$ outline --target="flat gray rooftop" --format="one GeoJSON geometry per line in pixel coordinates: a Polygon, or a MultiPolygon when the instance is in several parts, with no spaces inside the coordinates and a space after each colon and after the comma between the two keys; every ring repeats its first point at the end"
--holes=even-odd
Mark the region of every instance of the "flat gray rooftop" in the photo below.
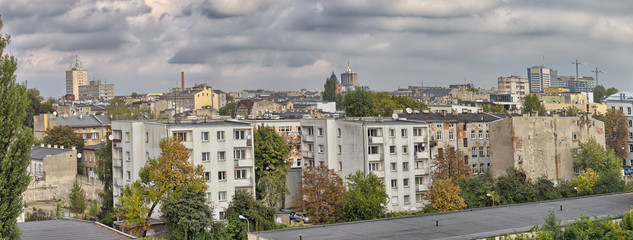
{"type": "Polygon", "coordinates": [[[438,214],[433,214],[345,223],[259,232],[260,239],[276,240],[281,239],[299,239],[300,234],[303,240],[335,239],[465,239],[482,238],[503,235],[510,233],[528,231],[532,226],[543,224],[544,220],[550,209],[554,209],[557,217],[564,221],[568,221],[578,217],[580,213],[593,216],[604,216],[621,217],[624,212],[630,209],[633,203],[633,192],[617,194],[575,198],[571,199],[492,207],[438,214]],[[436,218],[439,222],[439,226],[436,226],[436,218]],[[560,205],[564,207],[560,212],[560,205]]]}
{"type": "Polygon", "coordinates": [[[50,220],[46,221],[28,222],[17,223],[22,233],[21,240],[36,240],[45,239],[52,240],[83,239],[98,239],[109,240],[130,239],[111,230],[104,228],[93,223],[80,221],[66,220],[50,220]]]}

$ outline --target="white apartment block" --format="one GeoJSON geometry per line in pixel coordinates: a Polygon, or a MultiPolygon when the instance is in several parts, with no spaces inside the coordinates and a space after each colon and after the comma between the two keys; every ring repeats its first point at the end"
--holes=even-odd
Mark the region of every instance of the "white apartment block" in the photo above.
{"type": "Polygon", "coordinates": [[[627,155],[626,159],[623,159],[623,167],[627,168],[633,166],[633,92],[619,92],[607,97],[605,101],[607,105],[607,109],[612,109],[621,111],[628,119],[628,129],[629,135],[628,144],[627,155]]]}
{"type": "Polygon", "coordinates": [[[530,93],[529,82],[527,78],[520,78],[522,77],[512,75],[508,77],[498,77],[498,87],[497,91],[500,93],[505,93],[516,94],[519,98],[524,99],[524,97],[530,93]]]}
{"type": "Polygon", "coordinates": [[[204,173],[209,187],[206,194],[209,202],[214,208],[214,218],[219,219],[224,219],[224,213],[236,190],[244,189],[254,194],[255,188],[254,148],[252,142],[253,128],[250,123],[231,120],[221,121],[181,123],[177,124],[160,122],[136,121],[112,121],[113,145],[113,189],[115,206],[118,202],[118,198],[124,185],[139,179],[139,171],[145,164],[148,158],[154,158],[159,156],[161,152],[159,146],[161,139],[170,136],[176,136],[182,139],[184,144],[190,151],[190,161],[195,165],[203,165],[204,173]]]}
{"type": "Polygon", "coordinates": [[[426,123],[419,121],[384,119],[305,119],[301,119],[302,141],[302,155],[304,159],[304,166],[314,166],[318,164],[323,164],[336,171],[342,179],[358,170],[368,173],[371,172],[384,182],[390,199],[388,207],[389,211],[420,210],[424,205],[423,195],[430,183],[429,132],[426,123]]]}

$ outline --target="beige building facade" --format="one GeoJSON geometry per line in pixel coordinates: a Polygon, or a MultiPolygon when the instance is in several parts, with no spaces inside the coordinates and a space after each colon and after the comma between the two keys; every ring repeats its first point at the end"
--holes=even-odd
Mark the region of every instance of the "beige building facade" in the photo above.
{"type": "Polygon", "coordinates": [[[114,84],[102,84],[100,80],[96,80],[94,81],[90,81],[88,85],[83,85],[78,88],[79,91],[78,100],[83,101],[91,100],[93,101],[108,102],[114,98],[115,94],[114,84]]]}
{"type": "Polygon", "coordinates": [[[497,91],[500,93],[505,93],[516,94],[521,99],[523,99],[530,93],[529,88],[529,84],[528,79],[513,75],[508,77],[498,77],[498,86],[497,91]]]}
{"type": "Polygon", "coordinates": [[[78,59],[78,57],[76,57],[75,63],[70,69],[66,71],[66,94],[71,94],[75,96],[75,98],[79,98],[79,86],[87,85],[89,79],[88,74],[88,70],[83,68],[82,63],[78,59]]]}

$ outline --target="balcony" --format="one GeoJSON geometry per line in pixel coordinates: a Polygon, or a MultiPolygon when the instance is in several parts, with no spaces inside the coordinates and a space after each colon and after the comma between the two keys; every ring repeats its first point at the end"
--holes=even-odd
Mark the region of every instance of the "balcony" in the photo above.
{"type": "Polygon", "coordinates": [[[120,178],[116,178],[118,179],[114,179],[114,185],[117,186],[122,187],[126,184],[125,183],[124,179],[120,178]]]}
{"type": "Polygon", "coordinates": [[[379,171],[371,171],[372,175],[373,174],[378,178],[384,178],[385,176],[385,175],[384,171],[383,171],[377,170],[379,171]]]}
{"type": "Polygon", "coordinates": [[[113,161],[113,166],[116,167],[121,168],[122,166],[122,159],[118,158],[114,158],[112,159],[113,161]]]}
{"type": "Polygon", "coordinates": [[[301,136],[302,140],[302,141],[307,142],[314,142],[315,138],[314,139],[314,135],[303,135],[301,136]]]}
{"type": "Polygon", "coordinates": [[[416,151],[414,155],[414,159],[429,159],[429,151],[425,151],[419,152],[416,151]]]}
{"type": "Polygon", "coordinates": [[[314,158],[314,152],[312,151],[302,151],[302,157],[305,158],[314,158]]]}
{"type": "Polygon", "coordinates": [[[416,185],[416,191],[427,191],[429,190],[428,185],[416,185]]]}
{"type": "Polygon", "coordinates": [[[382,144],[383,142],[383,137],[381,136],[369,136],[369,143],[372,144],[382,144]]]}
{"type": "Polygon", "coordinates": [[[424,135],[420,136],[413,136],[413,141],[416,142],[422,142],[426,143],[428,141],[428,137],[424,135]]]}
{"type": "Polygon", "coordinates": [[[233,146],[236,148],[250,148],[252,145],[252,140],[248,139],[234,139],[233,142],[233,146]]]}
{"type": "Polygon", "coordinates": [[[235,187],[252,187],[254,183],[253,182],[253,178],[251,177],[247,178],[241,179],[235,179],[235,187]]]}
{"type": "Polygon", "coordinates": [[[429,173],[428,169],[424,168],[421,168],[413,170],[415,171],[415,175],[427,175],[429,173]]]}
{"type": "Polygon", "coordinates": [[[234,160],[234,166],[237,167],[252,167],[253,165],[253,159],[240,159],[238,160],[234,160]]]}
{"type": "Polygon", "coordinates": [[[382,154],[368,154],[368,161],[382,161],[382,159],[383,161],[382,154]]]}

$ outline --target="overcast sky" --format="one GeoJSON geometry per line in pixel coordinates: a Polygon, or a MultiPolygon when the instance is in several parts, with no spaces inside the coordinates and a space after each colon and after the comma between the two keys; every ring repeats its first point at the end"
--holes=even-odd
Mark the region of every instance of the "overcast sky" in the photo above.
{"type": "Polygon", "coordinates": [[[19,59],[18,80],[39,89],[44,97],[65,95],[65,73],[77,54],[89,72],[90,79],[104,80],[115,85],[117,95],[166,91],[180,84],[180,72],[184,70],[187,87],[201,82],[223,91],[238,91],[244,89],[297,90],[304,88],[321,91],[325,80],[333,70],[340,77],[349,60],[353,71],[358,72],[358,82],[375,90],[393,90],[410,85],[447,86],[451,83],[472,83],[485,88],[496,86],[498,76],[519,75],[525,77],[527,67],[545,64],[558,70],[560,75],[575,75],[575,66],[570,63],[577,58],[587,64],[580,67],[580,75],[595,76],[591,71],[597,67],[605,71],[600,77],[600,82],[624,90],[633,90],[630,83],[633,76],[633,3],[629,0],[398,0],[174,0],[86,1],[62,0],[0,0],[0,11],[4,25],[3,32],[13,36],[8,52],[19,59]]]}

